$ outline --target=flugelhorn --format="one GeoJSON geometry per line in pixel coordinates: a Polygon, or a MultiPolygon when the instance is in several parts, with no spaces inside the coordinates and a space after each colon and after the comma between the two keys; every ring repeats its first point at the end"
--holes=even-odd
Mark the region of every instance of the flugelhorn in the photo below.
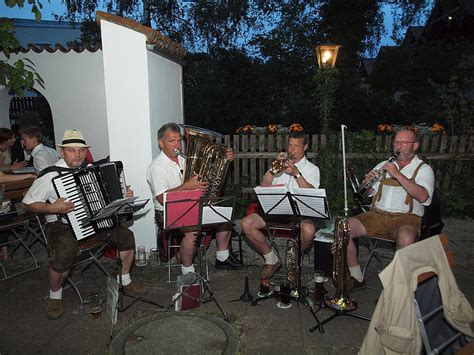
{"type": "MultiPolygon", "coordinates": [[[[377,175],[372,177],[364,184],[360,187],[357,193],[355,193],[355,197],[359,200],[364,200],[368,195],[376,183],[383,181],[385,177],[385,171],[384,169],[380,169],[376,171],[377,175]]],[[[394,152],[388,159],[388,163],[393,163],[396,159],[399,153],[400,152],[394,152]]]]}
{"type": "Polygon", "coordinates": [[[286,169],[286,163],[292,160],[294,160],[294,156],[293,154],[289,154],[285,159],[276,159],[272,161],[270,169],[269,169],[272,175],[276,175],[282,172],[286,169]]]}

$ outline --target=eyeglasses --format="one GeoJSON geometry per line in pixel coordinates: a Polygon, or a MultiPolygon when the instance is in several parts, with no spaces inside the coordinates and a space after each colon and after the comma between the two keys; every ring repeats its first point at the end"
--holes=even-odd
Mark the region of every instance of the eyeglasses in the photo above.
{"type": "Polygon", "coordinates": [[[415,141],[395,141],[391,144],[394,146],[401,145],[401,146],[405,146],[410,143],[415,143],[415,141]]]}

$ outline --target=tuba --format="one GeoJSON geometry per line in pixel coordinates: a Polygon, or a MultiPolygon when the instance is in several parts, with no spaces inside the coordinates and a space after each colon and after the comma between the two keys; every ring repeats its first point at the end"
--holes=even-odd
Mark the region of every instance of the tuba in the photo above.
{"type": "Polygon", "coordinates": [[[223,187],[229,162],[226,151],[227,149],[225,145],[215,143],[216,138],[222,137],[221,134],[208,130],[187,125],[182,125],[185,131],[186,139],[186,151],[184,155],[186,162],[183,179],[184,183],[196,175],[200,176],[201,180],[209,183],[208,189],[203,196],[203,200],[206,205],[213,204],[217,199],[223,187]]]}

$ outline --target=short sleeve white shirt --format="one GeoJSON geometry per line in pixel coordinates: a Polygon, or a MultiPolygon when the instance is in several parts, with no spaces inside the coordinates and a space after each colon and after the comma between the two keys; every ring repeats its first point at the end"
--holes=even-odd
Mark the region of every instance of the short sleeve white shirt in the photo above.
{"type": "MultiPolygon", "coordinates": [[[[380,201],[375,201],[375,208],[388,212],[397,213],[408,213],[410,207],[405,202],[407,195],[406,191],[400,186],[393,186],[383,185],[383,188],[380,201]]],[[[413,198],[413,209],[412,213],[420,217],[424,216],[424,206],[430,206],[434,189],[434,173],[431,167],[426,163],[422,165],[415,178],[415,183],[425,188],[429,197],[423,204],[419,202],[413,198]]],[[[416,155],[409,164],[399,171],[404,175],[404,176],[411,179],[416,169],[422,161],[416,155]]],[[[378,170],[387,162],[385,161],[378,164],[374,169],[378,170]]],[[[374,186],[374,191],[378,191],[379,183],[374,186]]],[[[386,177],[391,177],[388,171],[386,177]]]]}
{"type": "Polygon", "coordinates": [[[33,166],[37,174],[41,172],[44,169],[55,164],[61,157],[57,151],[40,143],[32,150],[31,155],[33,158],[33,166]]]}
{"type": "Polygon", "coordinates": [[[179,155],[178,158],[179,164],[172,160],[162,151],[152,162],[149,166],[147,172],[147,179],[153,198],[156,210],[163,211],[163,205],[155,198],[168,190],[180,186],[182,183],[184,170],[185,168],[185,159],[179,155]]]}
{"type": "MultiPolygon", "coordinates": [[[[28,190],[23,198],[22,202],[28,205],[37,202],[48,202],[53,203],[57,200],[58,196],[56,192],[52,183],[52,179],[60,173],[56,172],[51,172],[39,178],[34,181],[32,185],[28,190]]],[[[64,160],[65,159],[61,159],[52,165],[60,167],[68,168],[64,160]]],[[[57,216],[53,214],[54,215],[47,215],[46,218],[47,222],[52,222],[57,221],[57,216]]]]}
{"type": "MultiPolygon", "coordinates": [[[[304,157],[299,161],[295,165],[298,169],[306,181],[313,185],[314,188],[319,188],[320,182],[320,172],[319,168],[304,157]]],[[[272,180],[272,185],[283,184],[287,184],[290,189],[294,187],[299,187],[297,181],[294,176],[284,173],[279,176],[277,176],[272,180]]]]}

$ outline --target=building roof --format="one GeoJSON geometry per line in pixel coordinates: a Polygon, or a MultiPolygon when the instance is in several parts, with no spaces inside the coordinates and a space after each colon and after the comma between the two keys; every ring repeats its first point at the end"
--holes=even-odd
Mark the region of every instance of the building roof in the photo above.
{"type": "Polygon", "coordinates": [[[106,13],[101,11],[96,11],[96,21],[104,20],[113,23],[123,26],[143,34],[147,37],[147,44],[152,47],[152,50],[162,54],[168,55],[180,60],[184,59],[187,53],[186,49],[180,44],[174,41],[160,32],[149,27],[141,24],[135,21],[118,16],[106,13]]]}

